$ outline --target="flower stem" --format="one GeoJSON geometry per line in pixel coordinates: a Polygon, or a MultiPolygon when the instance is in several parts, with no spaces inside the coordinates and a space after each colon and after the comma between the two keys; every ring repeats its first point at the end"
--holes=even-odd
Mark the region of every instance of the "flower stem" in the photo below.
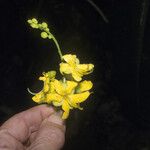
{"type": "Polygon", "coordinates": [[[48,35],[49,33],[49,39],[52,39],[54,42],[57,48],[57,50],[61,60],[62,60],[62,55],[63,57],[62,52],[58,43],[56,39],[53,35],[53,33],[52,35],[49,31],[48,35]]]}

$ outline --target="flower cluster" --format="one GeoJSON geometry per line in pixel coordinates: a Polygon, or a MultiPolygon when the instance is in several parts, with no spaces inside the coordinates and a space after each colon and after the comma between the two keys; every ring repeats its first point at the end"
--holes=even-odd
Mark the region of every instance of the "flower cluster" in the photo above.
{"type": "Polygon", "coordinates": [[[91,81],[87,81],[87,80],[82,81],[82,77],[88,74],[93,72],[94,66],[93,64],[80,64],[79,59],[75,56],[77,55],[68,54],[62,55],[60,48],[57,41],[53,35],[50,32],[47,24],[44,21],[42,24],[38,24],[38,21],[34,18],[30,20],[28,20],[28,22],[32,28],[34,28],[42,30],[41,35],[42,38],[47,38],[52,39],[55,43],[59,54],[61,59],[61,63],[59,64],[59,68],[60,72],[62,75],[62,79],[60,80],[56,79],[56,71],[50,71],[45,73],[44,71],[43,75],[38,79],[44,82],[43,87],[43,89],[38,93],[34,94],[33,98],[32,96],[33,101],[37,102],[38,103],[43,103],[52,104],[53,106],[60,107],[62,108],[63,112],[62,119],[67,119],[69,115],[70,110],[74,108],[77,108],[81,110],[84,109],[79,104],[83,102],[90,96],[91,92],[89,90],[91,89],[93,85],[91,81]]]}

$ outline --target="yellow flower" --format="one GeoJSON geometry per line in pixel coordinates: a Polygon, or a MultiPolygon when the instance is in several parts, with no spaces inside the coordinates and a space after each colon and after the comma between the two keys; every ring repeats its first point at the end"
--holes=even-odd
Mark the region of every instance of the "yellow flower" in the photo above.
{"type": "Polygon", "coordinates": [[[60,63],[60,70],[61,74],[71,74],[74,79],[74,80],[79,81],[83,80],[82,79],[82,76],[85,75],[86,75],[92,72],[94,67],[94,65],[92,64],[80,64],[79,60],[76,56],[76,55],[67,54],[62,57],[65,62],[60,63]]]}
{"type": "Polygon", "coordinates": [[[54,84],[55,89],[55,93],[49,93],[46,95],[46,99],[47,103],[51,103],[52,102],[54,106],[62,106],[62,110],[64,111],[62,118],[64,119],[68,118],[70,110],[70,109],[77,108],[82,110],[82,109],[79,104],[84,101],[89,97],[90,93],[88,90],[90,89],[89,87],[93,88],[92,87],[92,82],[88,81],[84,82],[84,81],[79,84],[77,82],[71,81],[67,81],[65,82],[59,81],[55,79],[54,84]],[[86,87],[80,89],[79,93],[76,94],[75,92],[77,87],[80,88],[80,84],[81,85],[86,87]],[[85,88],[88,87],[87,89],[85,88]]]}
{"type": "Polygon", "coordinates": [[[46,98],[45,97],[46,93],[50,92],[53,93],[55,89],[54,90],[54,86],[53,81],[55,80],[56,72],[54,71],[50,71],[46,73],[44,71],[43,76],[39,77],[39,80],[43,81],[44,83],[43,89],[38,93],[34,94],[36,95],[32,97],[33,101],[38,102],[36,103],[41,103],[46,102],[46,98]]]}
{"type": "Polygon", "coordinates": [[[84,109],[80,107],[80,103],[84,102],[90,95],[91,94],[89,90],[91,89],[93,85],[91,81],[86,81],[79,82],[81,81],[83,76],[89,74],[93,71],[95,65],[91,64],[80,64],[80,62],[76,55],[69,54],[63,55],[62,54],[61,50],[57,41],[53,34],[51,33],[47,23],[45,22],[39,23],[37,19],[33,18],[34,19],[30,19],[27,21],[31,27],[37,29],[41,30],[41,37],[44,39],[52,39],[56,46],[61,60],[60,67],[60,71],[63,76],[63,80],[58,81],[60,80],[55,79],[56,73],[55,71],[50,71],[46,73],[44,71],[43,76],[39,77],[39,81],[40,80],[44,82],[43,87],[41,91],[37,93],[33,93],[28,89],[29,93],[33,94],[34,96],[32,97],[33,101],[37,102],[38,103],[45,103],[52,104],[57,107],[61,107],[63,111],[62,119],[63,118],[64,119],[68,118],[70,110],[70,109],[77,108],[81,110],[84,109]],[[71,76],[73,81],[69,81],[65,79],[65,75],[67,75],[71,76]]]}

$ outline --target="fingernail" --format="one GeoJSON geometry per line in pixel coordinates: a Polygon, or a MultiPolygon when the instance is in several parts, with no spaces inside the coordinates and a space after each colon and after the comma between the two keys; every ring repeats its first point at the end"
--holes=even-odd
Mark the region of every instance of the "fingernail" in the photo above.
{"type": "Polygon", "coordinates": [[[49,115],[48,121],[52,122],[59,125],[64,125],[64,120],[60,117],[62,116],[62,112],[58,111],[60,112],[57,112],[53,113],[50,117],[49,115]]]}

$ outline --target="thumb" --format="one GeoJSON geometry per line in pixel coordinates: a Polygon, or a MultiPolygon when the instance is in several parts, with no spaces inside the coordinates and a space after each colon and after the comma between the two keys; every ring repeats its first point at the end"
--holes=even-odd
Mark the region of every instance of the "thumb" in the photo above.
{"type": "Polygon", "coordinates": [[[61,119],[60,114],[61,113],[55,113],[50,116],[50,117],[43,121],[39,130],[35,138],[28,149],[29,150],[60,150],[64,144],[65,138],[65,128],[64,121],[61,119]]]}

